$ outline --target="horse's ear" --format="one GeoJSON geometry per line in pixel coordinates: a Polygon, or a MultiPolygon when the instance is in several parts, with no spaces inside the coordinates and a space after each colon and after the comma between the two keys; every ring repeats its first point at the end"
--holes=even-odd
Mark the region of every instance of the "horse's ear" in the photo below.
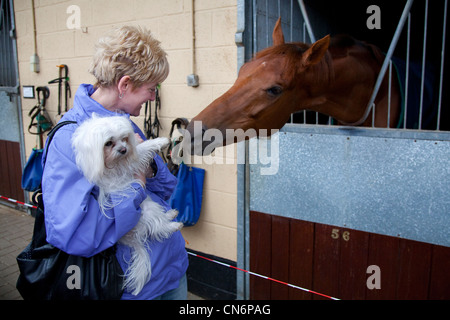
{"type": "Polygon", "coordinates": [[[328,49],[330,41],[330,36],[328,35],[323,38],[317,41],[313,44],[311,46],[303,55],[302,58],[302,65],[305,67],[316,64],[322,59],[328,49]]]}
{"type": "Polygon", "coordinates": [[[281,16],[277,21],[274,28],[272,36],[273,40],[273,44],[274,46],[282,44],[285,44],[284,37],[281,25],[281,16]]]}

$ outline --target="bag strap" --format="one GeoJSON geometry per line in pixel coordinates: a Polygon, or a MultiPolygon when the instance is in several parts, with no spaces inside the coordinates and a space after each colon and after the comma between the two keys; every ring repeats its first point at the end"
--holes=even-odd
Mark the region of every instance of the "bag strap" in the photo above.
{"type": "Polygon", "coordinates": [[[74,121],[61,121],[63,122],[59,122],[49,133],[47,137],[47,141],[43,155],[43,166],[44,168],[47,156],[49,146],[57,130],[62,127],[69,124],[75,124],[78,122],[74,121]]]}
{"type": "MultiPolygon", "coordinates": [[[[59,123],[49,132],[47,142],[45,148],[43,152],[43,161],[42,165],[44,170],[49,146],[57,130],[63,126],[70,124],[75,124],[78,122],[74,121],[63,121],[59,123]]],[[[32,203],[38,206],[39,205],[39,201],[38,197],[42,194],[42,186],[40,185],[38,189],[34,192],[31,198],[32,203]]]]}

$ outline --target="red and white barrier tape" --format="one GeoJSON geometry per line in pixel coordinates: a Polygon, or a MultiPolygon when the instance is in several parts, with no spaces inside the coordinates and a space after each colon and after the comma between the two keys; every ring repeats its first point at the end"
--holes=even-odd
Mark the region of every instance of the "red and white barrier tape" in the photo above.
{"type": "Polygon", "coordinates": [[[0,195],[0,198],[11,202],[19,204],[25,206],[32,208],[37,209],[37,206],[36,206],[29,204],[13,199],[6,197],[0,195]]]}
{"type": "MultiPolygon", "coordinates": [[[[310,293],[325,297],[329,299],[336,300],[340,300],[340,299],[311,290],[295,285],[282,281],[266,276],[257,273],[232,266],[228,264],[211,259],[191,252],[186,252],[190,255],[212,262],[220,265],[238,270],[249,274],[255,276],[268,280],[272,281],[297,289],[310,293]]],[[[37,209],[37,206],[29,204],[13,199],[6,197],[0,195],[0,198],[11,202],[26,206],[32,208],[37,209]]]]}
{"type": "Polygon", "coordinates": [[[310,293],[325,297],[329,299],[336,300],[340,300],[340,299],[327,295],[320,293],[298,286],[285,282],[266,276],[257,273],[232,266],[228,264],[211,259],[194,253],[188,251],[187,253],[190,255],[218,264],[223,266],[232,268],[264,279],[272,281],[297,289],[310,293]]]}

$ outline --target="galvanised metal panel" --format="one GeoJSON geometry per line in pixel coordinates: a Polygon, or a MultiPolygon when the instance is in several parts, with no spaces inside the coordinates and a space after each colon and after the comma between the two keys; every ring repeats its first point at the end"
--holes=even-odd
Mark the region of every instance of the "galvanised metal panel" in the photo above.
{"type": "Polygon", "coordinates": [[[2,112],[2,116],[0,118],[0,140],[5,140],[17,142],[20,142],[20,124],[18,110],[17,105],[17,101],[18,97],[15,95],[8,96],[7,92],[0,91],[0,107],[2,112]]]}
{"type": "MultiPolygon", "coordinates": [[[[450,133],[444,133],[353,128],[345,127],[326,127],[287,125],[268,143],[279,143],[278,154],[267,154],[272,160],[273,168],[277,155],[279,160],[277,173],[273,175],[261,175],[262,170],[269,168],[269,164],[262,164],[260,160],[250,166],[250,210],[309,221],[436,244],[450,247],[450,133]]],[[[260,151],[250,148],[250,153],[260,151]]]]}

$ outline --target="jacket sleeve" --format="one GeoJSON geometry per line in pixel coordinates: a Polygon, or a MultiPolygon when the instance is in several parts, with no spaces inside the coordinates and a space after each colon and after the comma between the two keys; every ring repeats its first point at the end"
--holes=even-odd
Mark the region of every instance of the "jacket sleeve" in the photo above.
{"type": "Polygon", "coordinates": [[[140,205],[146,197],[145,189],[137,183],[133,185],[133,189],[128,196],[115,207],[102,213],[97,202],[98,188],[87,181],[76,166],[71,144],[71,137],[75,126],[70,125],[58,130],[50,145],[45,166],[42,183],[47,239],[49,243],[70,254],[88,257],[96,254],[114,245],[117,241],[137,224],[141,212],[140,205]]]}

